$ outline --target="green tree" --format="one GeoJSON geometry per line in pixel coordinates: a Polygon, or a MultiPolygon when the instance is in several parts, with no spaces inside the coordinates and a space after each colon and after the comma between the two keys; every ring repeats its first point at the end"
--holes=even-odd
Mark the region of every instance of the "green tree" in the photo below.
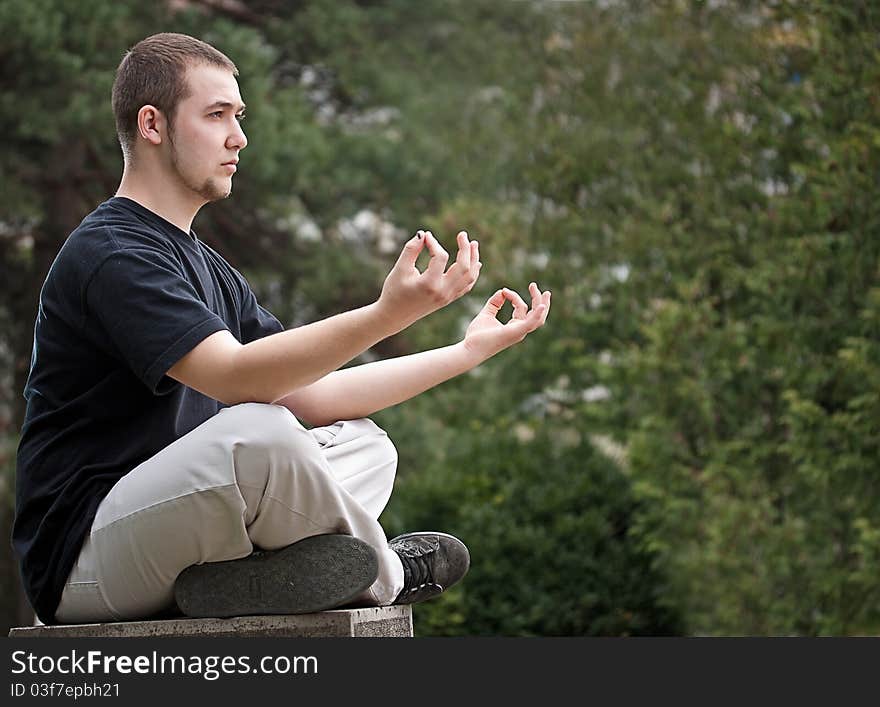
{"type": "MultiPolygon", "coordinates": [[[[654,281],[651,299],[642,300],[639,335],[620,360],[619,386],[632,392],[625,407],[631,466],[645,510],[641,531],[661,555],[692,632],[727,634],[875,634],[880,626],[880,585],[872,574],[880,512],[877,363],[880,352],[877,334],[878,208],[872,196],[878,168],[878,107],[874,95],[880,71],[876,47],[877,9],[870,3],[844,4],[816,2],[757,12],[750,37],[752,59],[735,65],[714,112],[700,111],[700,95],[684,125],[694,151],[719,146],[682,191],[688,196],[637,213],[632,235],[651,233],[669,278],[667,287],[654,281]],[[679,236],[695,243],[682,247],[679,236]]],[[[703,11],[681,18],[688,23],[707,21],[703,11]]],[[[684,47],[672,40],[669,55],[676,56],[684,47]]],[[[723,46],[710,46],[724,60],[723,46]]],[[[632,249],[645,255],[644,242],[632,249]]]]}

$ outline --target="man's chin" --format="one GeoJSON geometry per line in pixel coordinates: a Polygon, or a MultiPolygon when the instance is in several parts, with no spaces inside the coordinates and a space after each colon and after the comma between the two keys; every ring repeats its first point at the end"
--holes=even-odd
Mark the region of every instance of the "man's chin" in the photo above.
{"type": "Polygon", "coordinates": [[[229,185],[224,188],[219,185],[210,182],[205,184],[199,193],[206,202],[213,202],[225,199],[230,197],[232,192],[231,180],[229,185]]]}

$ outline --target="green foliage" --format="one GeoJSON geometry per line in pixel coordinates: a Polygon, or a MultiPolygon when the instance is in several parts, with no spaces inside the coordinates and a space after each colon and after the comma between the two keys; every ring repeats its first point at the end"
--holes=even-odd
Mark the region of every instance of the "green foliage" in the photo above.
{"type": "Polygon", "coordinates": [[[637,509],[628,482],[610,462],[579,437],[576,427],[561,420],[534,421],[525,416],[498,415],[482,423],[478,417],[446,431],[450,442],[445,455],[435,461],[425,454],[418,469],[403,473],[392,508],[384,519],[392,533],[414,528],[443,528],[466,540],[472,556],[472,568],[465,581],[440,599],[415,609],[415,624],[420,635],[651,635],[676,633],[679,629],[673,613],[660,607],[662,583],[649,554],[630,536],[630,526],[637,509]]]}
{"type": "MultiPolygon", "coordinates": [[[[687,233],[714,234],[702,247],[681,253],[673,239],[680,222],[671,224],[664,250],[686,257],[669,270],[671,287],[659,288],[643,310],[640,345],[629,349],[619,365],[619,388],[635,392],[626,407],[631,424],[630,462],[646,509],[639,532],[659,551],[694,632],[728,634],[830,634],[875,633],[880,627],[879,584],[869,568],[877,550],[870,543],[880,521],[880,490],[875,479],[880,453],[878,445],[877,327],[878,209],[872,196],[878,167],[877,104],[865,87],[877,84],[876,12],[863,5],[856,24],[834,4],[816,3],[811,13],[802,7],[770,14],[756,36],[755,68],[739,67],[745,79],[735,94],[739,104],[737,165],[731,173],[702,175],[689,203],[687,233]],[[772,190],[744,210],[737,205],[741,184],[772,179],[772,190]]],[[[639,214],[639,224],[663,217],[639,214]]]]}

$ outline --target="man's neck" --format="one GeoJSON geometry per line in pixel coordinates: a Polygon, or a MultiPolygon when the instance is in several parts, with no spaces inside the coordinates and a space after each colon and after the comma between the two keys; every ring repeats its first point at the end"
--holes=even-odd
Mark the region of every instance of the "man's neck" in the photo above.
{"type": "Polygon", "coordinates": [[[185,233],[190,233],[192,223],[198,211],[205,202],[200,200],[194,200],[183,194],[166,180],[162,179],[147,180],[127,169],[123,173],[121,182],[115,196],[128,198],[138,203],[176,226],[185,233]]]}

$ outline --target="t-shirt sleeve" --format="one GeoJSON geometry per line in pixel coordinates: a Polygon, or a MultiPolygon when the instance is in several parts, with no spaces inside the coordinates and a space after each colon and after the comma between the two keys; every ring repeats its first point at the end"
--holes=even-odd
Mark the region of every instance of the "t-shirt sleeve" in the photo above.
{"type": "Polygon", "coordinates": [[[236,275],[241,289],[241,302],[240,317],[242,340],[241,344],[246,344],[252,341],[283,331],[284,327],[275,316],[259,304],[253,292],[244,277],[236,271],[236,275]]]}
{"type": "Polygon", "coordinates": [[[97,320],[113,346],[135,374],[155,394],[162,394],[175,385],[173,380],[165,378],[166,371],[209,335],[228,328],[224,320],[207,307],[185,275],[181,265],[173,258],[158,251],[129,249],[116,252],[101,263],[87,284],[84,295],[86,313],[97,320]]]}

